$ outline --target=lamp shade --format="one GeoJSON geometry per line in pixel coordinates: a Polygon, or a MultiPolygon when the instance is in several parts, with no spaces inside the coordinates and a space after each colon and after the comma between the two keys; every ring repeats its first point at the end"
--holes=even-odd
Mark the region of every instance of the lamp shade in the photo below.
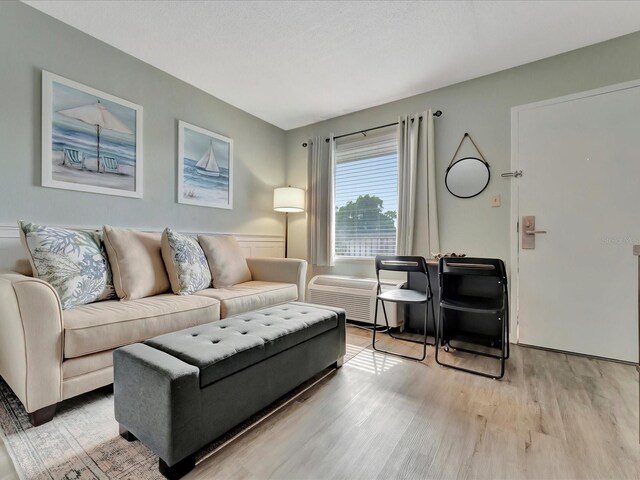
{"type": "Polygon", "coordinates": [[[275,211],[284,212],[289,212],[293,213],[298,212],[303,212],[305,209],[305,190],[300,188],[290,187],[281,187],[274,189],[274,198],[273,207],[275,211]]]}

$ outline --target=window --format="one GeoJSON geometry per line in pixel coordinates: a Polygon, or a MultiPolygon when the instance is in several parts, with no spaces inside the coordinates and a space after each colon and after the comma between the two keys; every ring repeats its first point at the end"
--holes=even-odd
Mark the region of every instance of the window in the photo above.
{"type": "Polygon", "coordinates": [[[394,256],[396,249],[397,186],[398,180],[397,143],[396,137],[387,135],[354,142],[336,143],[335,160],[335,255],[345,257],[373,257],[378,254],[394,256]]]}

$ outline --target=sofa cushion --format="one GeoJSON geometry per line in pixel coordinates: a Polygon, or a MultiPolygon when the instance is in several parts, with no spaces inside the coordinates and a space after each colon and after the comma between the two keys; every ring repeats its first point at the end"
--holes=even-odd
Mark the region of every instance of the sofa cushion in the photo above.
{"type": "Polygon", "coordinates": [[[64,327],[64,358],[71,358],[89,354],[145,340],[158,335],[214,321],[219,319],[219,302],[212,298],[192,296],[177,296],[170,293],[153,297],[124,302],[116,301],[106,301],[82,306],[65,312],[63,319],[64,327]]]}
{"type": "Polygon", "coordinates": [[[170,285],[161,252],[161,233],[148,233],[105,225],[103,236],[109,260],[113,274],[113,279],[116,292],[121,299],[132,300],[151,296],[166,292],[170,289],[170,285]]]}
{"type": "Polygon", "coordinates": [[[301,303],[289,303],[231,317],[221,321],[195,327],[147,340],[146,344],[173,356],[200,369],[200,386],[203,387],[268,358],[338,326],[338,315],[335,311],[301,303]]]}
{"type": "Polygon", "coordinates": [[[111,271],[102,240],[98,233],[44,226],[23,222],[18,222],[23,243],[27,250],[34,275],[50,284],[59,295],[62,308],[66,309],[101,300],[116,298],[111,271]]]}
{"type": "Polygon", "coordinates": [[[298,298],[297,286],[294,284],[273,282],[255,281],[251,281],[224,288],[212,288],[199,291],[195,295],[216,299],[220,301],[220,308],[221,318],[226,318],[230,316],[275,305],[297,300],[298,298]]]}
{"type": "Polygon", "coordinates": [[[187,295],[211,287],[212,279],[206,256],[196,238],[178,233],[166,228],[162,234],[161,245],[162,255],[174,294],[187,295]]]}
{"type": "Polygon", "coordinates": [[[78,377],[112,367],[113,363],[113,353],[116,349],[109,349],[96,353],[68,359],[65,360],[62,365],[63,379],[66,380],[73,378],[78,377]]]}
{"type": "Polygon", "coordinates": [[[199,235],[198,240],[204,251],[207,258],[212,277],[214,287],[218,288],[226,287],[253,280],[249,269],[244,255],[235,237],[227,235],[219,235],[213,236],[199,235]]]}

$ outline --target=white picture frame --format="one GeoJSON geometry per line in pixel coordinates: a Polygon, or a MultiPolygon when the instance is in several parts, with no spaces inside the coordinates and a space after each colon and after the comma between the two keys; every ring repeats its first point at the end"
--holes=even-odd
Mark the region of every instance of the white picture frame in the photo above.
{"type": "Polygon", "coordinates": [[[177,199],[178,203],[183,204],[225,209],[233,209],[233,140],[225,136],[191,124],[179,119],[178,124],[178,186],[177,199]]]}
{"type": "Polygon", "coordinates": [[[135,198],[143,198],[143,107],[139,105],[44,70],[42,74],[42,149],[41,166],[42,174],[41,185],[45,187],[135,198]],[[107,113],[98,117],[95,113],[95,107],[106,109],[107,113]],[[99,117],[103,126],[89,124],[99,117]],[[95,127],[96,133],[90,133],[95,127]]]}

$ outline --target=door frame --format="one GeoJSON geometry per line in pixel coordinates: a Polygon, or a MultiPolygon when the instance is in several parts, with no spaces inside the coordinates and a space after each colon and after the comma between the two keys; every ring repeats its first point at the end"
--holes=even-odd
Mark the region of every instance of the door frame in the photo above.
{"type": "MultiPolygon", "coordinates": [[[[510,195],[510,274],[511,278],[510,293],[511,304],[510,315],[510,343],[519,343],[519,262],[520,242],[518,226],[519,216],[519,178],[510,177],[511,182],[510,195]]],[[[519,137],[518,133],[518,120],[520,112],[547,106],[605,94],[617,91],[640,87],[640,79],[638,79],[566,95],[526,104],[511,107],[511,173],[519,170],[519,162],[517,145],[519,137]]],[[[525,171],[522,176],[527,176],[525,171]]]]}

